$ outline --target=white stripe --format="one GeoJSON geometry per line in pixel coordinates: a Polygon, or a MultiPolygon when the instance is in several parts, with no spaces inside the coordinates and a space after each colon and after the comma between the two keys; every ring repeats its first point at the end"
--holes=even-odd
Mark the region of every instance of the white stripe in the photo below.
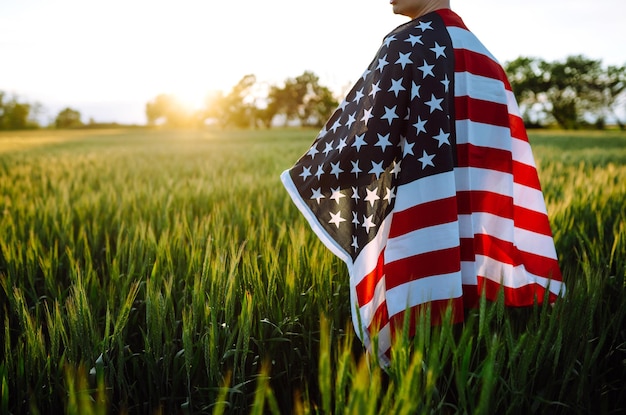
{"type": "Polygon", "coordinates": [[[457,144],[471,144],[476,146],[493,148],[507,151],[511,151],[511,138],[510,129],[507,127],[496,126],[490,124],[480,123],[468,119],[456,121],[457,144]]]}
{"type": "Polygon", "coordinates": [[[513,198],[515,205],[540,213],[547,214],[545,203],[541,190],[535,189],[512,181],[512,174],[506,173],[493,170],[469,167],[459,167],[455,169],[456,187],[458,191],[486,191],[513,198]]]}
{"type": "Polygon", "coordinates": [[[481,100],[509,106],[509,98],[506,92],[505,85],[501,80],[477,75],[466,72],[455,72],[455,97],[468,96],[473,99],[481,100]]]}
{"type": "Polygon", "coordinates": [[[451,197],[456,195],[454,172],[452,171],[425,177],[404,185],[398,186],[396,200],[395,198],[394,212],[400,212],[416,205],[451,197]]]}
{"type": "Polygon", "coordinates": [[[515,205],[547,215],[547,211],[541,190],[536,189],[516,183],[514,183],[514,201],[515,205]]]}
{"type": "Polygon", "coordinates": [[[514,233],[516,247],[521,251],[557,260],[557,256],[552,237],[527,230],[519,228],[515,228],[514,233]]]}
{"type": "MultiPolygon", "coordinates": [[[[383,367],[387,367],[390,365],[390,361],[385,354],[385,353],[391,349],[391,330],[389,322],[377,333],[378,337],[378,356],[380,360],[380,365],[383,367]]],[[[370,353],[374,351],[370,349],[370,353]]]]}
{"type": "Polygon", "coordinates": [[[448,27],[448,31],[455,49],[464,49],[485,55],[495,62],[499,63],[497,60],[477,38],[474,34],[467,30],[457,27],[448,27]]]}
{"type": "Polygon", "coordinates": [[[523,265],[515,266],[503,263],[488,257],[477,255],[476,260],[478,267],[478,275],[485,278],[507,287],[515,289],[520,288],[529,284],[537,284],[544,287],[550,286],[550,290],[556,294],[562,289],[563,283],[529,273],[523,265]]]}
{"type": "Polygon", "coordinates": [[[523,164],[530,166],[536,170],[536,167],[532,151],[529,142],[516,138],[512,138],[512,148],[513,160],[517,161],[523,164]]]}
{"type": "Polygon", "coordinates": [[[472,214],[467,214],[465,215],[458,215],[459,231],[459,238],[473,238],[474,234],[472,222],[472,214]]]}
{"type": "Polygon", "coordinates": [[[386,360],[386,356],[383,354],[388,351],[391,347],[391,333],[390,324],[386,324],[383,328],[381,328],[378,334],[379,358],[386,360]]]}
{"type": "Polygon", "coordinates": [[[462,261],[461,264],[462,283],[465,285],[477,285],[477,278],[475,262],[473,261],[462,261]]]}
{"type": "Polygon", "coordinates": [[[459,233],[461,238],[474,238],[475,235],[488,235],[513,244],[520,250],[529,253],[553,259],[557,259],[552,237],[523,229],[514,227],[514,223],[512,219],[503,218],[489,213],[481,212],[475,212],[470,215],[459,215],[459,233]]]}
{"type": "Polygon", "coordinates": [[[512,174],[493,170],[471,167],[458,167],[454,169],[457,191],[487,191],[500,194],[505,196],[512,197],[514,193],[513,178],[512,174]]]}
{"type": "Polygon", "coordinates": [[[471,144],[475,146],[493,148],[511,152],[513,160],[532,167],[536,169],[534,158],[529,142],[511,136],[509,128],[488,124],[476,122],[468,119],[456,121],[456,138],[458,144],[471,144]]]}
{"type": "Polygon", "coordinates": [[[410,232],[388,240],[387,247],[385,251],[385,263],[389,263],[409,257],[432,251],[447,249],[459,246],[459,230],[457,221],[429,227],[410,232]]]}
{"type": "Polygon", "coordinates": [[[489,235],[504,241],[514,243],[514,224],[512,219],[503,218],[493,214],[484,212],[475,212],[470,215],[459,215],[459,233],[461,238],[472,238],[476,235],[482,234],[489,235]]]}
{"type": "Polygon", "coordinates": [[[393,288],[387,291],[387,305],[390,318],[395,315],[404,311],[408,308],[427,303],[431,301],[452,299],[462,296],[462,281],[460,272],[450,273],[414,280],[393,288]]]}
{"type": "Polygon", "coordinates": [[[506,90],[507,100],[508,111],[511,115],[522,118],[521,117],[521,112],[520,112],[518,104],[513,92],[510,90],[506,90]]]}

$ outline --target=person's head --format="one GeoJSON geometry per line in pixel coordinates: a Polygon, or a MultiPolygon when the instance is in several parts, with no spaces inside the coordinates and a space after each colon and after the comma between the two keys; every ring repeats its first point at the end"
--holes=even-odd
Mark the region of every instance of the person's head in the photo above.
{"type": "Polygon", "coordinates": [[[393,12],[396,14],[404,15],[412,19],[414,19],[428,13],[439,9],[450,8],[450,0],[390,0],[390,3],[393,7],[393,12]]]}

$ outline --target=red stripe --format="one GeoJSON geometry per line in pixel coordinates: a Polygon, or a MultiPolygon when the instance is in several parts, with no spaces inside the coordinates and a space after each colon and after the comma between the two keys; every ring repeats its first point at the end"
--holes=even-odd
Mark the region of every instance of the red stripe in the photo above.
{"type": "Polygon", "coordinates": [[[522,207],[513,205],[513,198],[496,193],[484,191],[457,191],[458,209],[458,214],[471,214],[475,212],[480,212],[489,213],[507,219],[513,219],[515,227],[548,236],[552,236],[552,232],[550,226],[547,216],[542,212],[535,211],[522,207]]]}
{"type": "Polygon", "coordinates": [[[509,219],[513,219],[514,211],[513,201],[512,197],[493,192],[483,191],[457,191],[458,214],[470,214],[476,212],[483,212],[492,214],[509,219]]]}
{"type": "Polygon", "coordinates": [[[468,30],[460,17],[454,12],[450,9],[440,9],[436,11],[441,17],[445,25],[448,26],[458,27],[463,29],[468,30]]]}
{"type": "Polygon", "coordinates": [[[558,260],[523,251],[518,251],[521,262],[529,273],[554,280],[558,281],[562,281],[562,275],[559,267],[558,260]]]}
{"type": "Polygon", "coordinates": [[[476,99],[466,96],[455,97],[455,115],[457,120],[461,120],[468,119],[472,121],[504,127],[509,127],[509,119],[508,108],[506,105],[488,101],[476,99]]]}
{"type": "Polygon", "coordinates": [[[384,249],[380,254],[375,269],[364,277],[355,287],[357,296],[358,304],[363,305],[368,303],[372,300],[376,286],[384,275],[384,249]]]}
{"type": "MultiPolygon", "coordinates": [[[[463,261],[474,261],[475,255],[482,255],[508,265],[515,266],[523,265],[527,272],[547,278],[550,278],[561,281],[562,277],[557,260],[532,253],[520,251],[513,243],[499,239],[490,235],[482,234],[476,234],[473,239],[469,238],[462,238],[461,243],[461,257],[463,261]]],[[[491,276],[497,279],[501,276],[491,276]]]]}
{"type": "Polygon", "coordinates": [[[385,265],[385,281],[387,290],[391,289],[411,281],[426,277],[452,273],[460,271],[460,247],[455,247],[447,249],[429,252],[409,257],[389,263],[385,265]]]}
{"type": "MultiPolygon", "coordinates": [[[[484,291],[485,298],[491,301],[496,301],[500,290],[504,290],[504,300],[506,306],[530,306],[536,303],[542,305],[546,292],[546,288],[537,284],[530,284],[516,288],[505,287],[498,283],[486,278],[479,277],[477,291],[480,293],[484,291]]],[[[556,300],[556,295],[550,292],[548,301],[551,303],[556,300]]]]}
{"type": "Polygon", "coordinates": [[[393,214],[393,219],[390,227],[389,238],[393,238],[420,229],[445,223],[453,222],[457,220],[457,205],[454,197],[450,197],[420,204],[393,214]]]}
{"type": "MultiPolygon", "coordinates": [[[[517,288],[504,287],[500,284],[494,281],[478,276],[478,285],[463,285],[463,292],[464,306],[467,308],[476,308],[479,304],[480,293],[484,293],[486,299],[493,302],[497,301],[500,290],[504,290],[504,300],[506,306],[530,306],[534,304],[536,298],[537,304],[542,304],[546,293],[546,288],[537,284],[531,284],[517,288]]],[[[558,298],[551,291],[548,295],[548,302],[553,303],[558,298]]]]}
{"type": "Polygon", "coordinates": [[[499,239],[490,235],[482,234],[474,234],[474,253],[477,255],[483,255],[491,258],[497,261],[514,266],[519,264],[519,259],[518,252],[513,243],[499,239]]]}
{"type": "Polygon", "coordinates": [[[455,49],[455,72],[467,72],[475,75],[498,80],[504,82],[506,89],[511,90],[504,71],[498,63],[487,56],[467,49],[455,49]]]}
{"type": "Polygon", "coordinates": [[[513,168],[514,182],[537,190],[541,190],[541,186],[539,181],[538,174],[535,167],[519,162],[513,161],[513,168]]]}
{"type": "Polygon", "coordinates": [[[552,237],[552,233],[548,218],[544,213],[535,211],[518,206],[514,206],[514,226],[517,228],[523,229],[544,235],[552,237]]]}
{"type": "Polygon", "coordinates": [[[512,158],[510,151],[489,147],[478,146],[468,143],[466,144],[457,144],[457,151],[459,167],[470,167],[488,169],[502,172],[510,174],[513,173],[512,158]]]}
{"type": "Polygon", "coordinates": [[[529,142],[527,132],[525,128],[523,120],[521,117],[511,114],[509,114],[509,121],[511,136],[514,138],[521,140],[525,142],[529,142]]]}
{"type": "Polygon", "coordinates": [[[475,262],[475,257],[474,242],[473,238],[460,238],[460,249],[461,261],[466,262],[475,262]]]}

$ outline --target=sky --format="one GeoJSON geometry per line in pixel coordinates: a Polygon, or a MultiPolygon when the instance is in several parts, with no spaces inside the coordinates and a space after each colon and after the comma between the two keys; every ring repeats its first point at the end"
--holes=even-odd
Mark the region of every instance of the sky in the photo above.
{"type": "MultiPolygon", "coordinates": [[[[0,0],[0,90],[28,102],[39,102],[44,108],[39,118],[44,123],[50,122],[62,108],[69,106],[80,111],[85,122],[91,119],[98,122],[145,123],[145,103],[162,93],[174,94],[190,106],[199,106],[210,92],[221,90],[227,92],[245,75],[254,73],[259,83],[276,84],[309,70],[318,75],[321,83],[338,92],[344,90],[360,76],[371,60],[385,35],[408,19],[393,14],[388,0],[168,0],[0,0]]],[[[451,7],[502,63],[523,55],[552,61],[579,54],[602,61],[605,65],[626,65],[626,0],[451,0],[451,7]]]]}

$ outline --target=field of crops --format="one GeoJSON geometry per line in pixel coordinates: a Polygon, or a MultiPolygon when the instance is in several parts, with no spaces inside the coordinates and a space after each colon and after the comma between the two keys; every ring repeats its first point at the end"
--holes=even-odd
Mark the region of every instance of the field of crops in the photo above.
{"type": "Polygon", "coordinates": [[[204,413],[223,414],[300,413],[406,414],[421,413],[622,413],[626,408],[626,132],[534,132],[531,136],[568,292],[553,308],[505,309],[500,303],[484,304],[469,313],[465,325],[436,327],[420,324],[416,339],[401,339],[393,349],[392,365],[387,374],[365,356],[351,326],[347,270],[315,237],[281,186],[279,177],[308,147],[316,131],[286,130],[243,132],[132,130],[48,131],[0,133],[0,414],[204,413]]]}

